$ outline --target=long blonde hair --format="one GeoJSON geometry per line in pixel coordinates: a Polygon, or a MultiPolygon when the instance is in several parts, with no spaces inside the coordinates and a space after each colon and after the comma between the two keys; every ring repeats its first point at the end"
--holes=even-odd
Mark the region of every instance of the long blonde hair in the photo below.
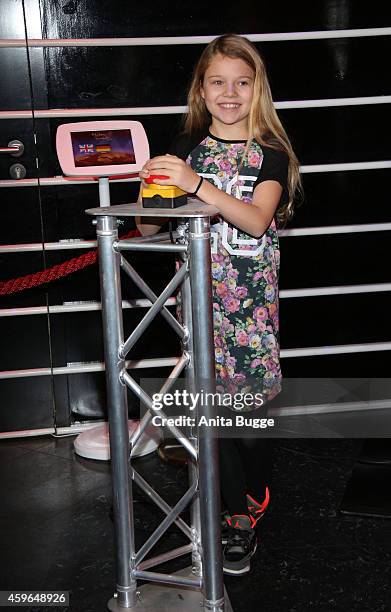
{"type": "Polygon", "coordinates": [[[302,193],[299,164],[288,137],[278,117],[273,102],[264,62],[257,49],[247,38],[234,34],[225,34],[213,40],[204,50],[194,70],[191,84],[188,95],[188,105],[189,109],[184,121],[184,131],[189,135],[209,129],[211,118],[201,94],[205,73],[213,58],[218,54],[235,59],[242,59],[254,72],[254,90],[249,116],[249,135],[245,150],[246,155],[252,140],[254,139],[259,143],[287,152],[289,159],[287,188],[288,192],[288,202],[277,211],[277,220],[280,226],[285,224],[293,216],[294,202],[294,197],[297,192],[302,193]]]}

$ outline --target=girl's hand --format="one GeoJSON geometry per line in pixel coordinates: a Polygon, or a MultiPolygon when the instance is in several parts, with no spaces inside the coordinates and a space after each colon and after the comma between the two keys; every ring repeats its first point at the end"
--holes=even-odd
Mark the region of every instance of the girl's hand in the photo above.
{"type": "Polygon", "coordinates": [[[183,160],[175,156],[167,154],[163,156],[159,156],[147,161],[140,173],[141,181],[151,175],[165,175],[169,177],[168,179],[154,179],[154,183],[161,185],[173,185],[189,193],[193,193],[196,189],[200,180],[198,174],[183,160]]]}
{"type": "Polygon", "coordinates": [[[150,174],[148,170],[147,169],[147,164],[152,160],[148,160],[144,165],[140,172],[139,171],[139,176],[142,184],[145,188],[147,185],[147,184],[145,181],[145,179],[149,177],[150,174]]]}

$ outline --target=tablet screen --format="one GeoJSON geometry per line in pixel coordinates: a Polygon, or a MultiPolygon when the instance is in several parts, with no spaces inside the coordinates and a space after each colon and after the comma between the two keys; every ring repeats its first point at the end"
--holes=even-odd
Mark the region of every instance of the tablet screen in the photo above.
{"type": "Polygon", "coordinates": [[[122,120],[107,120],[69,123],[58,126],[56,136],[56,145],[58,157],[64,176],[97,178],[105,176],[117,176],[125,174],[139,172],[150,156],[148,140],[143,125],[137,121],[120,119],[122,120]]]}
{"type": "Polygon", "coordinates": [[[130,129],[119,129],[117,130],[87,131],[79,132],[71,132],[71,137],[74,162],[76,167],[106,166],[110,165],[131,164],[135,164],[136,162],[132,137],[130,129]]]}

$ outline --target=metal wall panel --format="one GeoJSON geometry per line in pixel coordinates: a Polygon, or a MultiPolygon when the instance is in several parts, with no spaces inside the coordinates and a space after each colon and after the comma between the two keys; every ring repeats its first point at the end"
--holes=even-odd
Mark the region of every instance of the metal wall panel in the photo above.
{"type": "MultiPolygon", "coordinates": [[[[284,348],[297,348],[307,346],[327,346],[345,344],[358,344],[376,342],[382,342],[386,339],[391,338],[391,320],[389,316],[391,301],[389,293],[374,293],[359,295],[346,295],[337,299],[333,296],[281,300],[281,332],[284,339],[284,348]]],[[[382,374],[378,373],[377,376],[389,376],[389,369],[385,362],[382,374]]],[[[367,354],[368,361],[373,357],[367,354]]],[[[340,372],[340,376],[347,375],[340,372]]]]}
{"type": "Polygon", "coordinates": [[[288,378],[296,378],[300,379],[304,378],[351,378],[355,379],[362,378],[366,379],[389,378],[389,351],[380,351],[371,353],[366,352],[360,353],[353,353],[336,355],[300,357],[293,359],[284,359],[282,362],[282,369],[283,377],[288,378]]]}
{"type": "Polygon", "coordinates": [[[101,0],[94,2],[87,0],[42,0],[46,37],[60,38],[148,36],[211,35],[234,31],[241,33],[280,32],[317,30],[339,28],[360,28],[385,26],[390,16],[390,7],[379,0],[374,0],[370,6],[363,0],[300,0],[294,3],[288,3],[281,0],[274,2],[263,0],[243,0],[239,5],[232,3],[211,3],[207,5],[189,0],[172,0],[163,4],[141,4],[135,5],[127,0],[101,0]]]}
{"type": "MultiPolygon", "coordinates": [[[[186,104],[186,95],[193,68],[205,45],[157,46],[135,47],[87,47],[49,48],[45,50],[49,77],[49,103],[52,108],[84,108],[88,107],[182,105],[186,104]]],[[[267,42],[255,43],[265,60],[275,101],[288,100],[380,95],[390,92],[391,78],[389,72],[385,72],[382,61],[390,55],[390,41],[388,36],[370,38],[267,42]]]]}
{"type": "MultiPolygon", "coordinates": [[[[290,288],[345,285],[390,282],[390,278],[387,272],[388,264],[386,255],[390,241],[389,232],[370,232],[364,233],[314,236],[295,238],[284,238],[282,244],[281,288],[286,289],[290,288]]],[[[334,296],[336,301],[343,301],[346,297],[334,296]]],[[[309,330],[309,340],[313,331],[309,330]]],[[[362,298],[358,295],[357,300],[362,298]]]]}
{"type": "Polygon", "coordinates": [[[388,194],[390,179],[390,169],[381,170],[319,173],[302,175],[305,198],[301,205],[296,208],[296,212],[288,227],[303,227],[352,224],[385,223],[390,221],[390,202],[388,194]]]}

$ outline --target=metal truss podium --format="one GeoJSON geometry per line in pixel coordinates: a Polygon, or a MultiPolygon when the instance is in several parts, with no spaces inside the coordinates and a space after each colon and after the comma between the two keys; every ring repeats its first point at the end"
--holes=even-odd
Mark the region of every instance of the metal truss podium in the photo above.
{"type": "MultiPolygon", "coordinates": [[[[200,436],[197,427],[187,427],[183,430],[173,425],[168,429],[188,453],[189,488],[173,508],[137,473],[132,464],[130,452],[154,415],[165,416],[162,410],[156,411],[152,398],[130,375],[126,368],[126,355],[159,312],[182,341],[182,354],[159,392],[163,394],[169,391],[182,372],[186,373],[186,385],[190,392],[204,391],[204,395],[215,392],[215,377],[210,246],[210,218],[218,211],[213,207],[191,200],[187,205],[176,209],[145,209],[136,204],[101,207],[85,211],[95,217],[100,265],[101,293],[110,439],[116,562],[116,593],[108,602],[108,609],[116,612],[128,609],[158,612],[180,610],[187,612],[203,609],[214,612],[226,612],[232,610],[223,584],[220,526],[220,497],[218,467],[218,441],[206,426],[200,436]],[[176,252],[180,262],[170,282],[158,297],[121,253],[125,251],[176,252]],[[135,551],[132,495],[133,480],[165,514],[164,520],[139,550],[135,551]],[[179,225],[175,233],[175,243],[171,242],[168,234],[118,241],[118,217],[178,217],[179,225]],[[121,268],[151,302],[151,308],[125,341],[123,334],[122,300],[120,276],[121,268]],[[189,538],[189,544],[147,559],[148,553],[173,523],[189,538]],[[128,422],[127,388],[133,392],[147,410],[129,441],[128,422]],[[153,567],[191,552],[190,569],[170,575],[149,570],[153,567]],[[176,289],[180,289],[182,316],[181,324],[164,305],[176,289]],[[190,526],[179,516],[188,505],[190,509],[190,526]],[[148,583],[138,587],[137,580],[148,583]]],[[[196,422],[202,416],[213,417],[213,406],[204,401],[196,417],[196,422]]]]}

